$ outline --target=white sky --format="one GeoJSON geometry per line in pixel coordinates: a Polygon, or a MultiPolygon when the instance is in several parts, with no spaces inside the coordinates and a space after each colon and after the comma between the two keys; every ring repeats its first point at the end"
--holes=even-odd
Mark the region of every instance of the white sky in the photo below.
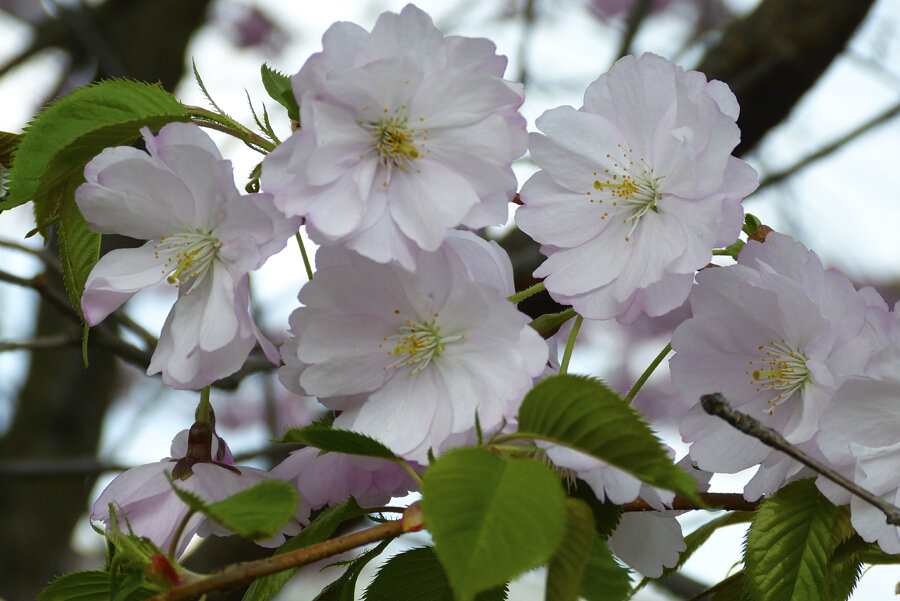
{"type": "MultiPolygon", "coordinates": [[[[840,268],[859,281],[874,278],[896,278],[900,270],[900,236],[895,234],[900,220],[900,171],[896,166],[900,119],[895,119],[804,171],[787,185],[774,187],[747,200],[744,207],[777,229],[794,235],[819,253],[826,265],[840,268]]],[[[814,90],[801,101],[789,122],[772,133],[749,159],[761,171],[783,168],[900,100],[900,3],[896,0],[879,0],[851,45],[851,53],[841,56],[814,90]]],[[[351,20],[369,29],[382,10],[400,10],[406,1],[340,0],[317,2],[256,1],[288,32],[291,40],[279,56],[267,56],[259,50],[235,50],[215,20],[197,34],[190,47],[208,89],[222,108],[247,125],[252,124],[244,89],[256,103],[265,101],[280,135],[288,132],[279,106],[267,98],[257,75],[262,61],[289,74],[297,71],[310,54],[321,49],[320,35],[336,20],[351,20]]],[[[523,111],[530,124],[545,110],[563,104],[580,105],[584,88],[611,64],[617,43],[616,25],[602,25],[586,15],[578,0],[548,0],[540,3],[549,13],[536,30],[527,54],[534,85],[529,86],[523,111]]],[[[195,395],[165,391],[154,380],[137,388],[129,402],[117,408],[107,425],[103,446],[105,457],[129,464],[156,460],[167,454],[171,436],[190,422],[195,395]],[[127,423],[137,427],[125,436],[115,430],[127,423]]],[[[491,18],[505,2],[464,0],[465,11],[448,1],[422,0],[417,4],[430,13],[444,32],[489,37],[510,60],[509,78],[519,71],[520,24],[491,18]]],[[[61,57],[50,50],[0,81],[0,130],[19,131],[55,80],[61,57]]],[[[295,244],[268,262],[254,284],[257,305],[264,317],[263,328],[270,332],[284,331],[287,315],[295,308],[297,292],[305,279],[295,244]]],[[[743,530],[734,526],[719,533],[687,564],[686,573],[706,581],[723,577],[739,558],[743,530]]],[[[24,340],[29,334],[31,293],[0,285],[0,306],[17,309],[0,311],[0,339],[24,340]]],[[[652,17],[637,41],[640,49],[672,55],[687,27],[679,16],[652,17]]],[[[22,354],[0,353],[0,432],[7,426],[9,403],[26,365],[22,354]]],[[[880,567],[865,576],[854,600],[888,598],[900,575],[900,567],[880,567]]],[[[131,304],[132,314],[158,331],[170,305],[154,293],[141,295],[131,304]]],[[[28,42],[28,29],[0,16],[0,61],[28,42]]],[[[31,226],[29,207],[0,215],[0,237],[18,241],[31,226]]],[[[237,178],[248,171],[260,158],[235,140],[218,137],[224,155],[235,162],[237,178]]],[[[40,267],[18,254],[0,250],[4,268],[23,276],[33,275],[40,267]]],[[[236,449],[255,447],[266,434],[260,426],[225,436],[236,449]]],[[[184,102],[207,106],[192,80],[183,81],[177,93],[184,102]]],[[[511,599],[518,599],[539,589],[540,576],[528,576],[511,599]]],[[[214,13],[225,17],[251,2],[220,0],[214,13]]],[[[80,545],[99,540],[90,530],[77,536],[80,545]]],[[[746,10],[753,0],[728,3],[746,10]]],[[[685,517],[685,525],[697,526],[699,517],[685,517]]],[[[253,400],[252,385],[243,395],[253,400]]],[[[530,169],[523,167],[520,186],[530,169]]],[[[695,50],[684,57],[697,59],[695,50]]]]}

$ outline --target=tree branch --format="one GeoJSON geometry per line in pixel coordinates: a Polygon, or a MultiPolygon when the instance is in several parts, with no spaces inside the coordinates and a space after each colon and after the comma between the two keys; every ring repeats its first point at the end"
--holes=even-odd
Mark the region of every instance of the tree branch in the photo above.
{"type": "Polygon", "coordinates": [[[407,508],[402,519],[388,522],[357,532],[332,539],[294,551],[254,561],[238,563],[227,566],[218,573],[202,579],[177,586],[150,599],[149,601],[179,601],[192,599],[213,591],[226,590],[276,572],[303,566],[363,545],[398,536],[404,533],[421,529],[422,522],[417,503],[407,508]]]}
{"type": "MultiPolygon", "coordinates": [[[[700,493],[700,497],[706,505],[716,509],[747,511],[754,511],[759,506],[759,501],[746,501],[740,493],[700,493]]],[[[623,512],[659,511],[653,507],[642,498],[622,505],[623,512]]],[[[677,495],[670,506],[672,510],[692,510],[703,509],[691,501],[677,495]]]]}
{"type": "Polygon", "coordinates": [[[759,184],[757,191],[788,178],[816,161],[829,155],[851,141],[900,113],[900,102],[892,107],[837,139],[805,157],[786,169],[768,175],[759,184]]]}
{"type": "Polygon", "coordinates": [[[871,504],[883,512],[887,517],[887,523],[900,525],[900,508],[886,502],[813,458],[800,449],[788,442],[781,434],[748,415],[731,408],[728,402],[720,392],[701,396],[701,404],[706,412],[724,420],[737,429],[784,453],[850,492],[871,504]]]}

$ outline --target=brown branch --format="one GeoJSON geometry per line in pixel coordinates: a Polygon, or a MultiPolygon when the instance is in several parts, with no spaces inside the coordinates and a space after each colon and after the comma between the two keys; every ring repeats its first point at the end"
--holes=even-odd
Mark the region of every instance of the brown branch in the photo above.
{"type": "Polygon", "coordinates": [[[24,350],[51,349],[80,344],[81,338],[81,331],[74,333],[40,337],[21,342],[5,341],[0,341],[0,352],[6,352],[24,350]]]}
{"type": "MultiPolygon", "coordinates": [[[[759,506],[759,501],[746,501],[740,493],[700,493],[700,497],[706,505],[716,510],[720,509],[729,510],[754,511],[759,506]]],[[[637,500],[622,505],[623,512],[659,511],[643,499],[639,497],[637,500]]],[[[687,499],[676,495],[671,505],[671,509],[678,510],[691,510],[704,509],[687,499]]]]}
{"type": "Polygon", "coordinates": [[[288,569],[300,567],[363,545],[398,536],[404,533],[421,529],[422,525],[421,516],[418,512],[418,504],[414,504],[405,510],[403,519],[387,522],[368,529],[335,538],[298,550],[254,561],[238,563],[227,566],[218,573],[202,579],[177,586],[152,598],[148,601],[178,601],[192,599],[213,591],[227,590],[239,585],[247,583],[264,576],[288,569]]]}
{"type": "Polygon", "coordinates": [[[790,167],[766,176],[759,184],[757,191],[788,178],[816,161],[829,155],[851,141],[892,118],[900,113],[900,102],[892,107],[859,126],[846,134],[800,160],[790,167]]]}
{"type": "Polygon", "coordinates": [[[706,412],[722,419],[740,431],[757,439],[764,444],[784,453],[850,492],[871,504],[883,512],[887,517],[887,523],[900,525],[900,508],[884,501],[868,491],[861,488],[847,478],[814,459],[803,451],[790,443],[779,433],[750,416],[731,408],[728,402],[720,392],[701,396],[701,404],[706,412]]]}
{"type": "Polygon", "coordinates": [[[652,0],[639,0],[633,5],[627,21],[626,28],[617,53],[617,58],[621,58],[631,53],[631,47],[639,29],[646,17],[650,14],[652,6],[652,0]]]}

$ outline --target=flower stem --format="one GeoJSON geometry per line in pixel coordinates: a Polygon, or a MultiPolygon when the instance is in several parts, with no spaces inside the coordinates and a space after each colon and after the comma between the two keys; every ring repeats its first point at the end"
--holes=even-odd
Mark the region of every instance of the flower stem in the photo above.
{"type": "Polygon", "coordinates": [[[568,366],[574,347],[576,338],[584,318],[580,315],[577,315],[568,339],[561,363],[559,372],[561,375],[567,373],[568,366]]]}
{"type": "Polygon", "coordinates": [[[211,408],[210,399],[210,395],[211,387],[207,386],[201,390],[201,398],[199,403],[195,412],[195,422],[202,423],[210,423],[210,417],[211,408]]]}
{"type": "Polygon", "coordinates": [[[228,117],[200,107],[184,105],[193,122],[200,126],[221,131],[239,139],[252,148],[264,154],[268,153],[276,147],[274,143],[260,136],[228,117]]]}
{"type": "Polygon", "coordinates": [[[424,482],[421,477],[406,461],[401,461],[398,462],[401,467],[409,474],[417,485],[420,491],[424,482]]]}
{"type": "Polygon", "coordinates": [[[191,519],[195,512],[193,509],[189,509],[189,510],[179,524],[168,550],[168,557],[174,561],[176,559],[175,552],[177,549],[179,539],[180,540],[189,520],[191,519]]]}
{"type": "Polygon", "coordinates": [[[508,300],[516,304],[534,295],[544,291],[545,287],[543,282],[540,282],[526,289],[516,293],[508,297],[508,300]]]}
{"type": "Polygon", "coordinates": [[[670,342],[664,348],[654,359],[641,375],[623,399],[625,403],[629,405],[650,376],[672,349],[670,342]]]}
{"type": "Polygon", "coordinates": [[[295,235],[302,257],[304,265],[306,270],[307,276],[310,281],[313,279],[313,273],[303,241],[299,230],[295,235]]]}

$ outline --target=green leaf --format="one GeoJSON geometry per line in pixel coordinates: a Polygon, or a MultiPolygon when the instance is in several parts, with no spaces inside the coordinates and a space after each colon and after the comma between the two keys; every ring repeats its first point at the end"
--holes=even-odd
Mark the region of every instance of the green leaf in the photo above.
{"type": "Polygon", "coordinates": [[[576,315],[575,311],[570,308],[563,311],[556,313],[542,315],[534,319],[529,325],[543,337],[548,338],[557,332],[563,324],[576,315]]]}
{"type": "MultiPolygon", "coordinates": [[[[345,521],[359,517],[366,514],[352,498],[341,504],[331,507],[323,511],[306,527],[295,537],[289,540],[275,551],[275,555],[281,554],[300,549],[322,542],[331,537],[340,525],[345,521]]],[[[245,594],[242,601],[267,601],[276,595],[297,570],[296,568],[278,572],[261,578],[254,581],[245,594]]]]}
{"type": "Polygon", "coordinates": [[[131,601],[150,598],[160,589],[137,584],[129,586],[124,590],[120,590],[121,578],[111,578],[110,574],[104,571],[95,571],[82,571],[66,574],[56,579],[43,589],[39,595],[36,601],[110,601],[114,592],[126,595],[120,599],[131,601]]]}
{"type": "Polygon", "coordinates": [[[70,176],[81,173],[86,162],[107,147],[130,143],[139,136],[139,129],[144,126],[156,131],[168,122],[189,120],[187,112],[173,96],[158,86],[126,80],[107,80],[75,91],[51,104],[33,119],[23,133],[13,158],[10,176],[12,181],[9,196],[0,206],[0,210],[10,209],[33,199],[37,205],[47,202],[48,197],[55,188],[66,183],[70,176]]]}
{"type": "Polygon", "coordinates": [[[883,565],[900,564],[900,555],[894,555],[886,553],[880,549],[878,545],[873,543],[867,546],[861,557],[863,562],[864,563],[872,565],[883,565]]]}
{"type": "Polygon", "coordinates": [[[81,301],[87,277],[99,259],[101,235],[90,230],[74,201],[74,190],[84,177],[72,177],[68,181],[64,192],[65,196],[59,219],[58,238],[62,275],[69,298],[77,312],[82,318],[81,301]]]}
{"type": "Polygon", "coordinates": [[[831,534],[831,542],[825,581],[825,588],[826,592],[824,598],[828,601],[843,601],[849,597],[856,585],[862,570],[862,558],[869,545],[855,532],[852,526],[849,506],[842,506],[837,508],[831,534]]]}
{"type": "Polygon", "coordinates": [[[402,461],[391,450],[382,443],[371,437],[357,432],[333,429],[318,422],[303,428],[292,428],[287,430],[280,442],[289,443],[300,443],[326,451],[375,457],[397,462],[402,461]]]}
{"type": "Polygon", "coordinates": [[[581,596],[588,601],[622,601],[629,597],[631,586],[630,570],[619,564],[612,555],[605,542],[600,536],[595,536],[587,560],[581,582],[581,596]]]}
{"type": "Polygon", "coordinates": [[[823,598],[831,543],[831,532],[835,523],[836,507],[816,491],[813,479],[803,479],[788,484],[760,505],[747,535],[744,557],[744,580],[753,598],[762,601],[803,601],[823,598]]]}
{"type": "Polygon", "coordinates": [[[108,601],[111,587],[110,574],[102,571],[81,571],[63,575],[53,581],[41,591],[36,601],[108,601]]]}
{"type": "Polygon", "coordinates": [[[641,416],[599,381],[581,376],[565,375],[554,375],[543,380],[526,395],[519,410],[519,430],[521,434],[550,441],[580,450],[632,474],[651,485],[674,491],[702,507],[695,480],[671,461],[660,442],[641,416]]]}
{"type": "Polygon", "coordinates": [[[208,504],[194,494],[178,487],[176,482],[172,484],[177,495],[192,509],[203,514],[222,526],[245,538],[251,539],[264,539],[275,535],[293,515],[299,503],[299,496],[294,486],[286,482],[269,480],[241,491],[221,501],[208,504]]]}
{"type": "Polygon", "coordinates": [[[755,234],[761,226],[762,223],[755,215],[748,213],[745,214],[744,224],[742,228],[742,231],[749,236],[755,234]]]}
{"type": "Polygon", "coordinates": [[[620,522],[622,511],[621,506],[615,504],[608,500],[601,502],[597,499],[589,484],[580,479],[576,481],[575,488],[570,489],[570,495],[575,498],[585,502],[591,509],[594,521],[596,534],[604,541],[610,537],[620,522]]]}
{"type": "Polygon", "coordinates": [[[326,586],[320,594],[316,597],[315,601],[355,601],[356,597],[355,593],[356,585],[360,572],[371,560],[380,555],[393,539],[382,540],[376,547],[359,556],[349,564],[346,570],[337,580],[326,586]]]}
{"type": "Polygon", "coordinates": [[[685,537],[686,549],[680,553],[677,564],[672,567],[664,567],[661,575],[658,579],[644,578],[635,589],[635,593],[653,580],[664,579],[680,569],[693,554],[698,549],[705,543],[717,529],[724,527],[749,522],[753,519],[755,513],[751,511],[732,511],[716,518],[702,525],[685,537]]]}
{"type": "Polygon", "coordinates": [[[745,588],[745,571],[739,571],[723,580],[707,590],[703,596],[696,596],[704,601],[747,601],[748,597],[745,588]]]}
{"type": "Polygon", "coordinates": [[[575,601],[579,594],[586,563],[596,537],[593,515],[590,507],[581,500],[570,498],[566,500],[567,518],[566,529],[563,541],[549,560],[545,601],[575,601]]]}
{"type": "Polygon", "coordinates": [[[457,601],[470,601],[477,593],[504,584],[521,572],[545,563],[558,547],[565,532],[566,516],[565,497],[557,475],[545,465],[533,459],[517,458],[504,459],[482,448],[463,448],[450,451],[436,460],[424,474],[421,506],[426,526],[433,536],[437,555],[445,570],[457,601]]]}
{"type": "MultiPolygon", "coordinates": [[[[398,554],[389,559],[380,569],[365,591],[363,597],[364,601],[454,601],[448,578],[432,547],[423,547],[409,550],[398,554]]],[[[476,601],[505,601],[507,594],[506,586],[500,586],[480,593],[475,597],[476,601]]]]}
{"type": "Polygon", "coordinates": [[[14,150],[20,139],[20,134],[0,131],[0,166],[9,167],[14,150]]]}
{"type": "Polygon", "coordinates": [[[293,92],[290,77],[270,67],[264,63],[261,67],[262,82],[267,92],[271,98],[286,108],[290,119],[294,121],[300,121],[299,106],[293,92]]]}

